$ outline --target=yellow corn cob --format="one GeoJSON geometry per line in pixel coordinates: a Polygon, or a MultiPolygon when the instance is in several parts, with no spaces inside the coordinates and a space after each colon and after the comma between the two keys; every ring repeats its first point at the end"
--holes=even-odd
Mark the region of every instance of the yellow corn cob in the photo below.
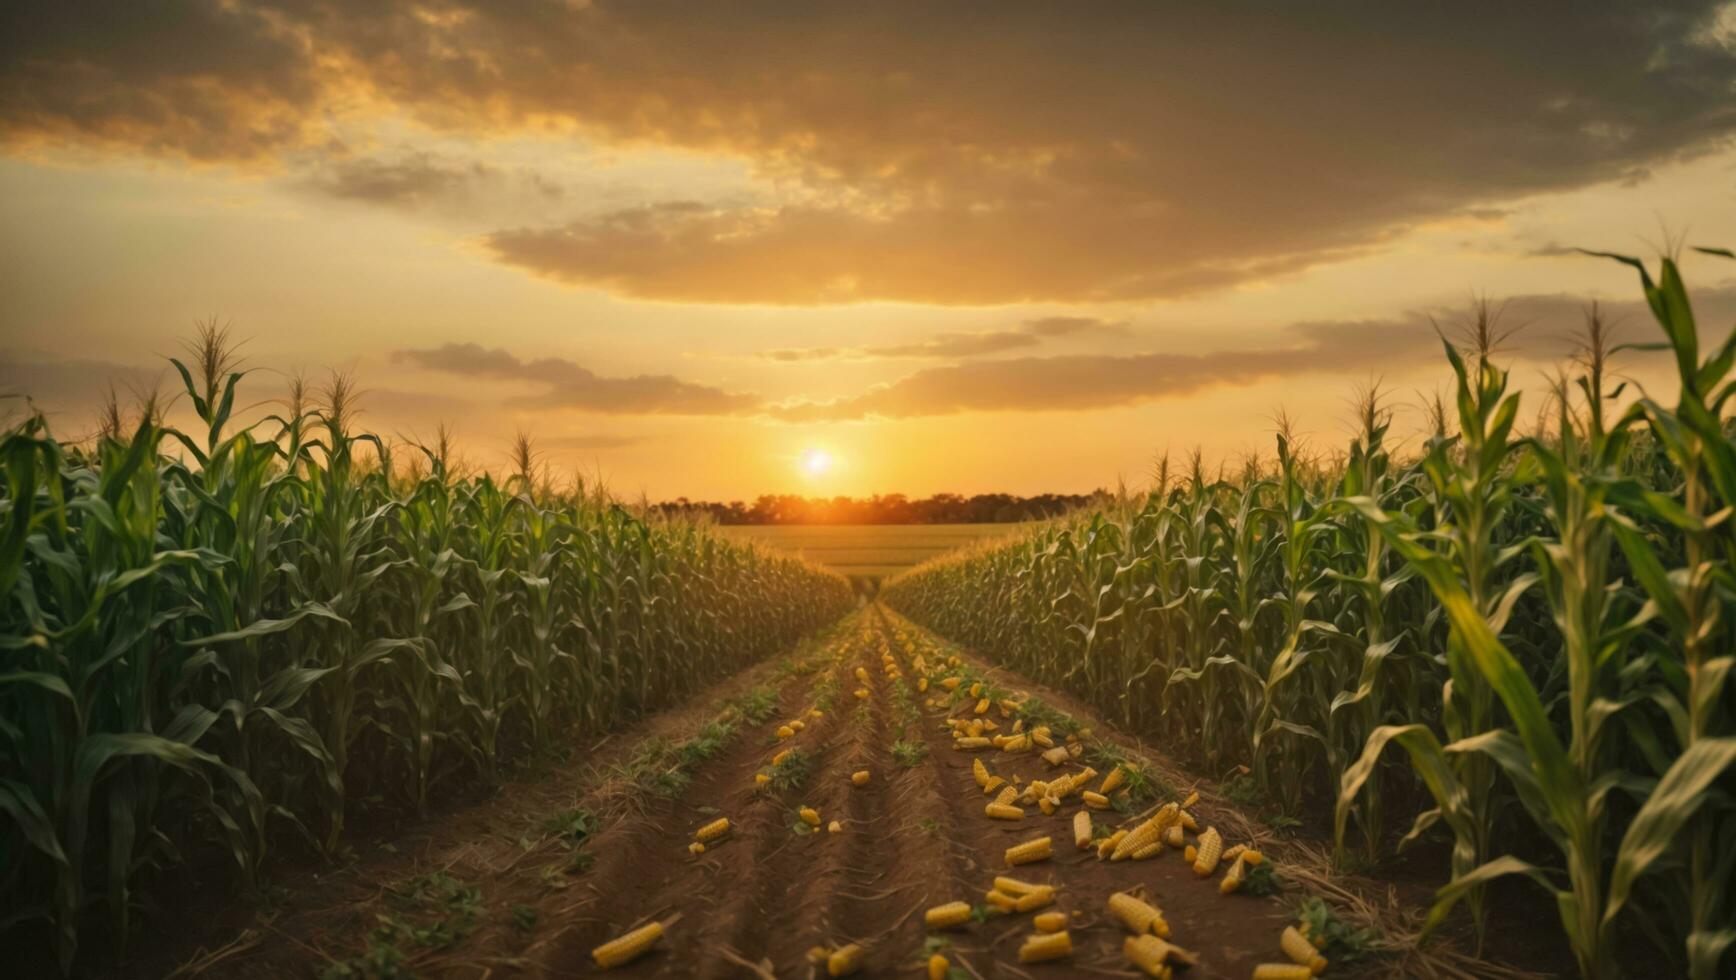
{"type": "Polygon", "coordinates": [[[1246,865],[1245,855],[1238,855],[1220,883],[1220,893],[1228,895],[1238,890],[1241,886],[1246,865]]]}
{"type": "Polygon", "coordinates": [[[1009,741],[1011,737],[1003,734],[997,734],[991,738],[991,742],[994,746],[1005,750],[1005,744],[1009,741]]]}
{"type": "Polygon", "coordinates": [[[1093,829],[1090,814],[1084,809],[1075,814],[1074,823],[1074,834],[1077,849],[1084,850],[1090,847],[1093,834],[1093,829]]]}
{"type": "Polygon", "coordinates": [[[1034,927],[1040,932],[1048,933],[1061,931],[1066,928],[1068,921],[1066,913],[1059,911],[1053,911],[1036,915],[1032,921],[1034,927]]]}
{"type": "Polygon", "coordinates": [[[1046,794],[1047,788],[1047,783],[1042,780],[1033,780],[1025,789],[1021,798],[1023,802],[1034,803],[1037,799],[1046,794]]]}
{"type": "Polygon", "coordinates": [[[598,967],[606,969],[627,963],[649,950],[663,936],[663,926],[657,922],[652,922],[593,949],[592,956],[598,967]]]}
{"type": "Polygon", "coordinates": [[[997,703],[1005,718],[1020,709],[1018,703],[1008,699],[1002,699],[997,703]]]}
{"type": "Polygon", "coordinates": [[[1019,794],[1017,788],[1010,786],[1003,786],[992,802],[1002,805],[1012,805],[1019,794]]]}
{"type": "Polygon", "coordinates": [[[1012,912],[1016,905],[1016,898],[998,890],[992,889],[985,894],[985,902],[1004,911],[1012,912]]]}
{"type": "Polygon", "coordinates": [[[1015,898],[1028,894],[1049,886],[1043,884],[1030,882],[1008,876],[996,876],[993,880],[993,888],[1015,898]]]}
{"type": "Polygon", "coordinates": [[[1069,931],[1062,930],[1058,932],[1038,934],[1027,937],[1019,950],[1019,959],[1021,963],[1034,963],[1057,959],[1071,955],[1072,945],[1069,931]]]}
{"type": "Polygon", "coordinates": [[[927,972],[928,980],[946,980],[950,967],[950,963],[944,955],[937,953],[930,957],[927,964],[927,972]]]}
{"type": "Polygon", "coordinates": [[[1147,934],[1127,938],[1124,942],[1123,951],[1128,960],[1151,977],[1169,976],[1169,962],[1190,966],[1197,964],[1196,955],[1155,936],[1147,934]]]}
{"type": "Polygon", "coordinates": [[[1187,844],[1184,853],[1184,861],[1190,865],[1194,864],[1197,861],[1198,849],[1195,844],[1187,844]]]}
{"type": "Polygon", "coordinates": [[[981,682],[976,682],[969,688],[969,696],[973,698],[980,698],[982,694],[983,686],[981,682]]]}
{"type": "Polygon", "coordinates": [[[1051,729],[1047,726],[1038,726],[1031,733],[1032,741],[1046,749],[1054,747],[1051,729]]]}
{"type": "Polygon", "coordinates": [[[1098,846],[1098,856],[1100,860],[1107,859],[1116,847],[1130,832],[1126,829],[1119,829],[1101,842],[1098,846]]]}
{"type": "Polygon", "coordinates": [[[697,840],[689,844],[689,853],[696,856],[704,853],[706,849],[705,845],[697,840]]]}
{"type": "Polygon", "coordinates": [[[1161,838],[1162,833],[1174,815],[1175,805],[1171,803],[1163,806],[1150,818],[1138,826],[1125,838],[1120,841],[1111,855],[1111,860],[1123,860],[1135,850],[1161,838]]]}
{"type": "Polygon", "coordinates": [[[978,750],[989,747],[991,743],[989,739],[980,737],[965,737],[958,739],[955,743],[955,748],[962,750],[978,750]]]}
{"type": "Polygon", "coordinates": [[[985,815],[993,819],[1020,820],[1024,818],[1026,812],[1021,808],[1003,804],[991,803],[985,807],[985,815]]]}
{"type": "Polygon", "coordinates": [[[776,736],[780,739],[786,739],[792,737],[794,733],[794,729],[787,725],[781,725],[776,731],[776,736]]]}
{"type": "Polygon", "coordinates": [[[790,729],[800,732],[805,726],[805,721],[799,720],[792,720],[789,724],[790,729]]]}
{"type": "Polygon", "coordinates": [[[853,773],[851,777],[851,782],[856,786],[862,786],[869,782],[871,775],[868,770],[861,770],[853,773]]]}
{"type": "Polygon", "coordinates": [[[962,901],[956,901],[929,908],[925,913],[925,925],[931,929],[944,929],[959,925],[969,921],[971,917],[971,905],[962,901]]]}
{"type": "Polygon", "coordinates": [[[1197,856],[1193,866],[1195,873],[1202,877],[1208,877],[1217,869],[1223,848],[1221,837],[1215,828],[1208,828],[1199,836],[1197,856]]]}
{"type": "Polygon", "coordinates": [[[1179,849],[1185,847],[1185,841],[1183,829],[1178,825],[1171,825],[1165,832],[1162,837],[1163,841],[1167,846],[1179,849]]]}
{"type": "Polygon", "coordinates": [[[1238,844],[1225,848],[1220,855],[1220,862],[1236,862],[1247,849],[1246,845],[1242,844],[1238,844]]]}
{"type": "Polygon", "coordinates": [[[799,817],[805,822],[811,826],[816,827],[820,826],[821,822],[820,814],[814,809],[808,806],[801,806],[798,811],[799,817]]]}
{"type": "Polygon", "coordinates": [[[858,944],[849,944],[832,951],[827,960],[827,972],[829,977],[838,977],[854,974],[861,967],[862,949],[858,944]]]}
{"type": "Polygon", "coordinates": [[[1029,737],[1021,734],[1008,737],[1002,744],[1003,751],[1010,752],[1016,752],[1023,751],[1029,747],[1030,743],[1029,737]]]}
{"type": "Polygon", "coordinates": [[[865,688],[859,688],[854,691],[854,695],[857,699],[864,700],[868,699],[871,693],[865,688]]]}
{"type": "Polygon", "coordinates": [[[1056,810],[1058,805],[1053,797],[1046,796],[1039,800],[1039,807],[1045,815],[1052,815],[1056,810]]]}
{"type": "Polygon", "coordinates": [[[961,679],[956,677],[946,677],[939,683],[949,691],[955,691],[961,682],[961,679]]]}
{"type": "Polygon", "coordinates": [[[927,691],[929,686],[929,680],[926,676],[918,678],[917,687],[919,693],[923,693],[927,691]]]}
{"type": "Polygon", "coordinates": [[[988,699],[982,698],[977,703],[974,709],[974,714],[978,715],[982,715],[986,713],[990,704],[988,699]]]}
{"type": "Polygon", "coordinates": [[[771,765],[775,767],[782,764],[793,752],[789,749],[785,749],[780,751],[773,756],[771,760],[771,765]]]}
{"type": "Polygon", "coordinates": [[[1199,833],[1199,827],[1193,815],[1185,810],[1182,810],[1179,815],[1180,823],[1187,831],[1194,833],[1199,833]]]}
{"type": "Polygon", "coordinates": [[[973,773],[975,780],[979,786],[986,786],[991,775],[980,758],[973,761],[973,773]]]}
{"type": "Polygon", "coordinates": [[[1011,730],[1014,734],[1022,733],[1024,728],[1024,719],[1016,719],[1011,730]]]}
{"type": "Polygon", "coordinates": [[[770,782],[771,777],[767,774],[762,772],[755,774],[755,784],[762,786],[770,782]]]}
{"type": "Polygon", "coordinates": [[[1010,790],[1016,794],[1012,787],[1006,786],[1003,778],[993,775],[988,782],[982,786],[985,795],[998,792],[996,802],[1006,803],[1011,800],[1001,798],[1010,790]]]}
{"type": "Polygon", "coordinates": [[[991,718],[984,718],[980,720],[983,732],[991,732],[998,731],[999,725],[991,718]]]}
{"type": "Polygon", "coordinates": [[[730,822],[727,817],[721,817],[698,829],[694,834],[696,841],[702,843],[709,842],[727,833],[730,828],[730,822]]]}
{"type": "Polygon", "coordinates": [[[1108,897],[1107,910],[1130,931],[1136,934],[1153,934],[1165,938],[1168,934],[1168,926],[1160,910],[1154,906],[1125,892],[1117,892],[1108,897]]]}
{"type": "Polygon", "coordinates": [[[1319,954],[1314,945],[1299,931],[1293,926],[1287,926],[1280,938],[1280,948],[1295,963],[1307,967],[1312,974],[1319,974],[1327,967],[1327,960],[1319,954]]]}
{"type": "Polygon", "coordinates": [[[968,724],[966,730],[967,734],[972,737],[977,737],[981,736],[984,730],[983,724],[980,719],[972,719],[968,724]]]}
{"type": "Polygon", "coordinates": [[[1311,980],[1313,974],[1308,966],[1288,963],[1264,963],[1256,966],[1252,974],[1252,980],[1311,980]]]}
{"type": "Polygon", "coordinates": [[[1052,843],[1050,837],[1042,836],[1006,849],[1005,858],[1008,865],[1014,866],[1049,859],[1052,855],[1052,843]]]}
{"type": "Polygon", "coordinates": [[[1180,805],[1182,809],[1190,808],[1198,802],[1199,798],[1199,792],[1193,791],[1180,805]]]}
{"type": "Polygon", "coordinates": [[[1110,806],[1110,802],[1108,798],[1098,793],[1087,790],[1082,793],[1082,799],[1085,805],[1093,809],[1106,809],[1110,806]]]}
{"type": "Polygon", "coordinates": [[[1258,866],[1263,863],[1263,854],[1257,849],[1250,848],[1245,851],[1243,856],[1247,864],[1251,866],[1258,866]]]}
{"type": "Polygon", "coordinates": [[[1027,894],[1018,897],[1015,904],[1015,911],[1022,913],[1045,907],[1053,903],[1054,893],[1054,887],[1045,885],[1027,894]]]}
{"type": "Polygon", "coordinates": [[[1126,775],[1123,767],[1118,766],[1105,777],[1099,790],[1100,794],[1107,796],[1125,783],[1126,775]]]}
{"type": "Polygon", "coordinates": [[[860,682],[865,684],[869,682],[869,675],[864,667],[858,666],[853,673],[860,682]]]}
{"type": "Polygon", "coordinates": [[[808,714],[813,718],[819,718],[823,716],[823,711],[818,708],[811,708],[808,714]]]}
{"type": "Polygon", "coordinates": [[[1148,844],[1138,848],[1129,854],[1129,859],[1136,861],[1146,860],[1156,856],[1163,850],[1162,842],[1154,841],[1148,844]]]}

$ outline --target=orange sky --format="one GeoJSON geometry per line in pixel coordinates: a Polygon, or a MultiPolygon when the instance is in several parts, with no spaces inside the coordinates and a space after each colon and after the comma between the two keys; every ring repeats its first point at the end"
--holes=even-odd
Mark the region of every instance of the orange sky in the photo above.
{"type": "MultiPolygon", "coordinates": [[[[763,493],[1073,492],[1144,477],[1156,452],[1200,445],[1214,458],[1269,448],[1272,413],[1283,405],[1321,448],[1339,444],[1350,390],[1378,375],[1402,404],[1445,380],[1430,317],[1449,324],[1475,294],[1508,300],[1516,378],[1529,385],[1558,358],[1586,300],[1609,301],[1631,339],[1649,339],[1630,272],[1571,245],[1652,255],[1667,231],[1694,244],[1736,246],[1736,4],[1552,4],[1341,5],[1280,15],[1259,4],[720,4],[286,1],[28,5],[0,38],[0,389],[31,395],[65,438],[87,434],[106,382],[148,386],[197,319],[217,315],[247,340],[250,400],[277,398],[287,369],[349,369],[368,391],[366,422],[382,433],[414,439],[449,421],[473,462],[498,467],[515,430],[533,432],[552,467],[602,474],[618,493],[732,499],[763,493]],[[820,473],[800,464],[816,448],[833,461],[820,473]]],[[[1723,335],[1736,315],[1736,264],[1688,259],[1707,332],[1723,335]]],[[[1654,387],[1667,375],[1636,356],[1630,373],[1654,387]]],[[[1420,424],[1401,404],[1400,432],[1420,424]]]]}

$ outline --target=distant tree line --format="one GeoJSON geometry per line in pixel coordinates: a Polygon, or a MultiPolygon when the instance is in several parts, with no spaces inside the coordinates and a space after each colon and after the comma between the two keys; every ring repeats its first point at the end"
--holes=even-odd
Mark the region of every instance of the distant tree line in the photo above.
{"type": "Polygon", "coordinates": [[[914,500],[902,494],[876,495],[862,499],[850,497],[810,498],[794,495],[762,495],[750,504],[743,501],[720,502],[694,501],[684,497],[654,505],[655,509],[669,516],[709,516],[715,523],[729,525],[805,524],[894,524],[1009,523],[1050,518],[1084,506],[1105,503],[1110,495],[1100,489],[1090,494],[1044,494],[1028,497],[1001,493],[969,496],[944,493],[914,500]]]}

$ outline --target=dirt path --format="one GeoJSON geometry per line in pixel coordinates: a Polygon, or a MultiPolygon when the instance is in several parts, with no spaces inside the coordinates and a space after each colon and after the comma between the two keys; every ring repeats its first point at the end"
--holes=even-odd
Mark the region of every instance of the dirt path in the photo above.
{"type": "MultiPolygon", "coordinates": [[[[1107,862],[1073,842],[1077,791],[1049,814],[1030,804],[1019,821],[989,819],[972,760],[1021,789],[1093,765],[1092,790],[1119,761],[1145,776],[1112,795],[1116,808],[1089,811],[1100,838],[1193,789],[1131,739],[1110,732],[1077,703],[970,658],[876,606],[849,617],[797,657],[756,669],[614,741],[586,781],[562,775],[563,792],[527,791],[532,804],[468,812],[453,820],[470,838],[437,837],[412,858],[351,868],[341,893],[299,898],[319,916],[293,911],[254,928],[251,939],[185,973],[212,976],[318,976],[334,966],[339,976],[597,976],[592,949],[652,919],[667,925],[656,950],[606,975],[628,977],[813,977],[809,950],[859,944],[863,976],[923,976],[930,953],[947,955],[955,978],[1136,976],[1121,951],[1127,932],[1105,909],[1110,894],[1136,888],[1168,918],[1171,941],[1199,956],[1190,978],[1248,977],[1257,963],[1285,961],[1277,942],[1301,895],[1294,889],[1280,897],[1219,893],[1223,871],[1202,878],[1172,849],[1144,861],[1107,862]],[[1074,951],[1055,963],[1021,964],[1018,947],[1033,932],[1032,915],[999,912],[984,901],[998,874],[1054,887],[1074,951]],[[1000,736],[1049,724],[1059,746],[1078,728],[1075,756],[1055,766],[1032,751],[959,751],[952,733],[953,720],[988,719],[1000,736]],[[954,900],[976,906],[972,922],[941,933],[925,927],[923,910],[954,900]],[[1040,835],[1052,838],[1052,858],[1011,870],[1005,849],[1040,835]],[[697,856],[688,851],[696,828],[726,815],[731,831],[697,856]],[[1009,705],[979,714],[971,685],[1009,705]],[[819,827],[802,822],[801,807],[818,810],[819,827]]],[[[1281,854],[1262,828],[1219,799],[1206,798],[1191,809],[1201,826],[1217,825],[1229,844],[1248,842],[1281,854]]],[[[1329,977],[1388,975],[1387,964],[1333,964],[1329,977]]],[[[318,893],[318,880],[292,886],[318,893]]]]}

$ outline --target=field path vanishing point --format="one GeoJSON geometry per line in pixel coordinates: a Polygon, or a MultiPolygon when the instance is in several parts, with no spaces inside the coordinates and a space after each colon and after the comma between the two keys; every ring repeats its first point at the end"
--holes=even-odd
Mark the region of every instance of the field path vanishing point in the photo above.
{"type": "MultiPolygon", "coordinates": [[[[319,913],[286,914],[183,976],[316,976],[342,962],[357,976],[392,975],[367,966],[379,957],[377,925],[409,882],[440,873],[469,889],[463,927],[423,948],[399,943],[401,976],[825,977],[809,960],[810,949],[860,944],[863,976],[927,976],[927,959],[937,950],[949,958],[952,978],[1138,976],[1122,954],[1127,930],[1105,910],[1110,893],[1138,888],[1168,918],[1171,942],[1199,956],[1188,978],[1249,977],[1255,964],[1287,962],[1278,943],[1299,896],[1220,895],[1221,870],[1202,878],[1169,847],[1150,860],[1109,862],[1075,846],[1073,826],[1082,801],[1075,791],[1050,815],[1030,804],[1019,821],[988,819],[972,760],[1022,788],[1095,763],[1101,771],[1085,787],[1096,790],[1106,775],[1105,750],[1146,769],[1139,795],[1116,793],[1118,809],[1090,810],[1100,836],[1188,793],[1170,768],[1134,751],[1075,702],[966,657],[875,604],[853,614],[791,660],[759,666],[713,688],[710,703],[693,702],[611,739],[610,764],[562,792],[596,820],[579,844],[521,827],[536,817],[519,798],[506,825],[479,836],[498,800],[462,812],[467,839],[432,838],[416,856],[350,872],[367,886],[299,904],[319,913]],[[979,717],[967,689],[978,680],[1031,706],[1031,729],[1043,722],[1082,725],[1078,757],[1053,767],[1033,751],[957,751],[948,720],[987,717],[1008,734],[1018,719],[994,709],[979,717]],[[1073,954],[1056,962],[1024,964],[1018,955],[1035,913],[987,912],[984,897],[999,875],[1056,887],[1053,910],[1067,913],[1073,954]],[[593,948],[653,919],[667,924],[655,949],[625,966],[602,972],[591,962],[593,948]],[[923,910],[957,900],[978,908],[972,922],[935,932],[924,923],[923,910]],[[1010,869],[1006,848],[1045,834],[1053,839],[1052,859],[1010,869]],[[681,745],[721,716],[734,730],[677,766],[681,745]],[[725,815],[731,830],[696,856],[688,850],[696,829],[725,815]],[[819,811],[817,829],[797,815],[804,805],[819,811]],[[940,684],[947,675],[962,679],[953,695],[940,684]],[[779,739],[779,727],[800,721],[800,730],[779,739]]],[[[1269,844],[1257,826],[1216,799],[1195,805],[1199,824],[1224,827],[1224,844],[1269,844]]],[[[1327,977],[1382,975],[1392,967],[1333,965],[1327,977]]]]}

